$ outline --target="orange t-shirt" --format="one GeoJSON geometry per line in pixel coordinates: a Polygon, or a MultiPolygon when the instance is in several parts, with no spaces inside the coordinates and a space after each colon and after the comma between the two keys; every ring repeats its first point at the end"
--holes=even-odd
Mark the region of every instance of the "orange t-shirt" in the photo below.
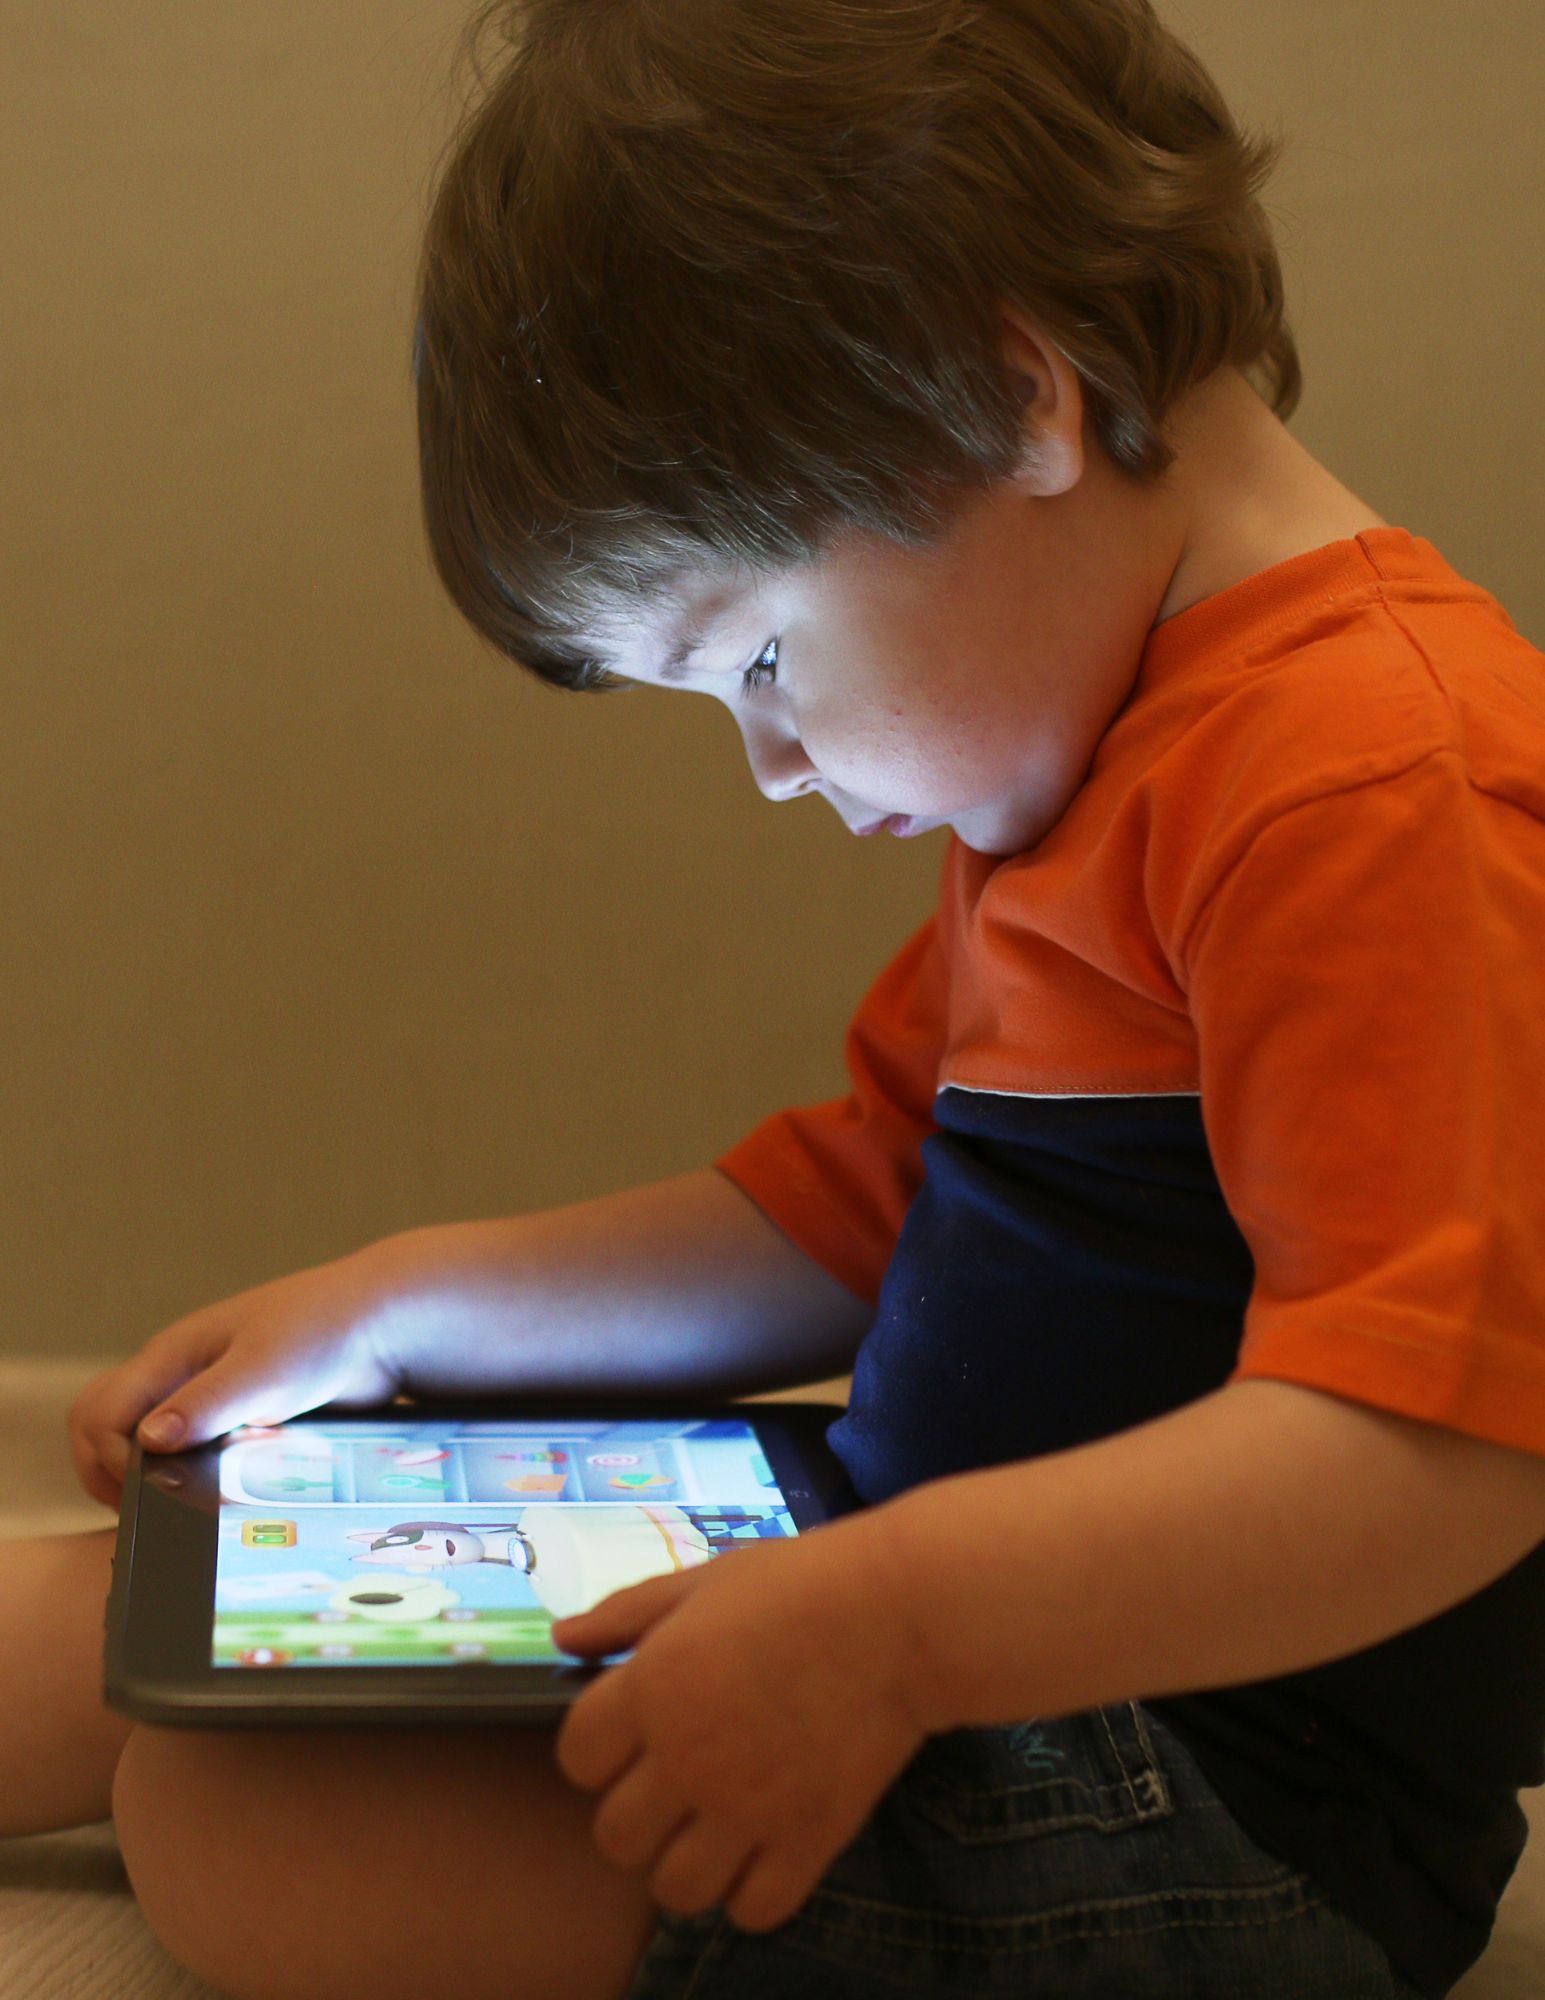
{"type": "Polygon", "coordinates": [[[1396,528],[1372,530],[1266,570],[1154,628],[1135,684],[1064,816],[1032,851],[998,860],[950,842],[937,912],[869,992],[849,1035],[850,1096],[771,1118],[717,1163],[794,1241],[860,1295],[876,1300],[924,1175],[924,1142],[942,1129],[981,1133],[959,1107],[991,1110],[993,1141],[1039,1144],[1049,1101],[1079,1108],[1083,1150],[1103,1119],[1121,1126],[1121,1171],[1142,1178],[1142,1141],[1128,1130],[1132,1100],[1191,1100],[1221,1195],[1254,1263],[1232,1377],[1266,1376],[1311,1386],[1528,1451],[1545,1452],[1545,660],[1486,591],[1461,579],[1429,543],[1396,528]]]}

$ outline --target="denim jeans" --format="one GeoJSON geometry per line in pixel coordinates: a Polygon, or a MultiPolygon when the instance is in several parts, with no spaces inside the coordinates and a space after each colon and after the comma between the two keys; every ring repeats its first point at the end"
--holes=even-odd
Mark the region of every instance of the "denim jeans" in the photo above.
{"type": "Polygon", "coordinates": [[[891,2000],[906,1994],[1011,2000],[1418,2000],[1376,1943],[1327,1901],[1311,1880],[1257,1848],[1228,1813],[1178,1738],[1142,1705],[1129,1702],[1048,1722],[956,1730],[927,1741],[796,1916],[769,1933],[743,1933],[717,1907],[687,1918],[664,1912],[625,2000],[891,2000]]]}

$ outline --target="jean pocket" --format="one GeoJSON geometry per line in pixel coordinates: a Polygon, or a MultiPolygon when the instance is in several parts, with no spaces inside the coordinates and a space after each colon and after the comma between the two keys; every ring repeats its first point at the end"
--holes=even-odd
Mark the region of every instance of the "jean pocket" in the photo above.
{"type": "Polygon", "coordinates": [[[1014,1841],[1078,1829],[1111,1834],[1175,1816],[1175,1803],[1143,1715],[1136,1702],[1089,1710],[1049,1722],[1033,1721],[1010,1726],[959,1729],[928,1740],[899,1784],[901,1802],[954,1842],[968,1844],[1014,1841]]]}

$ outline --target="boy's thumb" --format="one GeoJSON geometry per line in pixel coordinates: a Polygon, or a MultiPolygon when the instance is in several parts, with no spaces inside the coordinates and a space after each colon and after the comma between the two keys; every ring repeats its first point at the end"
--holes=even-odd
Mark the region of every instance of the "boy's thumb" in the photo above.
{"type": "Polygon", "coordinates": [[[674,1605],[696,1579],[696,1571],[657,1575],[612,1593],[585,1611],[552,1622],[551,1635],[561,1649],[586,1656],[614,1651],[635,1641],[674,1605]]]}
{"type": "Polygon", "coordinates": [[[147,1448],[164,1449],[178,1445],[183,1440],[186,1429],[185,1419],[178,1411],[163,1409],[141,1420],[137,1432],[140,1443],[147,1448]]]}
{"type": "Polygon", "coordinates": [[[279,1391],[264,1408],[262,1417],[247,1414],[263,1392],[263,1385],[245,1379],[240,1386],[218,1379],[218,1370],[211,1370],[196,1395],[185,1389],[147,1413],[137,1427],[137,1435],[144,1448],[164,1450],[187,1448],[216,1438],[243,1424],[278,1424],[305,1400],[279,1391]]]}

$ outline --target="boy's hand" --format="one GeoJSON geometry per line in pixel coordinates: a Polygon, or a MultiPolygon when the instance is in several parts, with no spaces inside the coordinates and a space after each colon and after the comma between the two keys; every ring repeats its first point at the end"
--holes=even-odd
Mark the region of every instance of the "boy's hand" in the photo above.
{"type": "Polygon", "coordinates": [[[367,1257],[359,1255],[269,1282],[186,1316],[154,1335],[132,1358],[95,1376],[72,1404],[67,1427],[77,1476],[91,1498],[118,1508],[133,1438],[152,1453],[188,1449],[248,1423],[277,1423],[328,1402],[357,1406],[388,1402],[402,1385],[402,1368],[368,1332],[380,1296],[367,1257]],[[164,1416],[181,1419],[176,1435],[162,1439],[141,1428],[146,1420],[164,1416]]]}
{"type": "Polygon", "coordinates": [[[793,1916],[925,1738],[906,1685],[914,1641],[891,1574],[878,1510],[831,1523],[796,1539],[747,1543],[689,1571],[647,1580],[552,1628],[564,1651],[593,1656],[638,1647],[632,1658],[606,1671],[574,1704],[557,1735],[557,1762],[566,1779],[582,1789],[606,1791],[592,1829],[598,1850],[617,1866],[650,1870],[650,1893],[666,1910],[689,1915],[721,1902],[741,1929],[764,1932],[793,1916]]]}

